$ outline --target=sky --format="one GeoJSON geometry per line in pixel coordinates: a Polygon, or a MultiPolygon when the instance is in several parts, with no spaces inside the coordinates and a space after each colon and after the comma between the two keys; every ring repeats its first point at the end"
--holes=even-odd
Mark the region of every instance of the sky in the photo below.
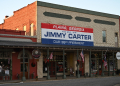
{"type": "MultiPolygon", "coordinates": [[[[105,13],[111,14],[118,15],[120,16],[120,0],[38,0],[39,1],[47,2],[61,5],[73,7],[83,9],[94,11],[105,13]]],[[[4,19],[6,15],[9,16],[13,15],[13,11],[15,11],[25,6],[26,6],[31,3],[35,1],[37,0],[35,0],[0,0],[0,24],[4,22],[4,19]]]]}

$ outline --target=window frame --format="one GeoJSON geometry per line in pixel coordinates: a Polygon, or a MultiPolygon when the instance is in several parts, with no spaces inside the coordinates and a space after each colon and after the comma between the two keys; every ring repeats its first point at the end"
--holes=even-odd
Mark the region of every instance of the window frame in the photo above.
{"type": "Polygon", "coordinates": [[[107,40],[106,37],[107,39],[106,34],[106,30],[102,30],[102,42],[106,43],[107,41],[107,40]],[[105,32],[105,33],[104,34],[104,32],[105,32]]]}

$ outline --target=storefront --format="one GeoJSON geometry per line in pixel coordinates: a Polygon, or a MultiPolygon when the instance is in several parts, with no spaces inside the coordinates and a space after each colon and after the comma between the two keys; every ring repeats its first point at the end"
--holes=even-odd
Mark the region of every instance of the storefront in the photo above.
{"type": "MultiPolygon", "coordinates": [[[[31,41],[26,39],[22,43],[22,38],[15,42],[10,40],[12,40],[13,39],[0,40],[0,45],[1,51],[5,54],[4,50],[12,49],[9,51],[11,55],[10,60],[10,64],[6,63],[7,62],[9,58],[10,57],[2,57],[0,54],[1,58],[8,58],[4,62],[6,65],[10,66],[10,68],[12,79],[18,79],[18,74],[20,79],[29,79],[34,78],[37,76],[39,78],[47,77],[47,79],[50,79],[50,77],[62,76],[64,78],[71,75],[73,76],[77,76],[78,78],[81,76],[92,76],[103,75],[101,76],[108,75],[115,75],[115,73],[120,67],[119,65],[120,63],[116,58],[116,53],[120,51],[119,46],[120,46],[119,41],[119,16],[117,15],[110,14],[92,11],[65,6],[49,3],[38,1],[35,2],[25,7],[14,12],[14,14],[11,18],[7,17],[5,20],[5,23],[1,24],[0,23],[0,27],[5,28],[11,28],[14,30],[24,30],[25,32],[25,37],[34,37],[35,35],[35,41],[31,41]],[[39,59],[34,59],[32,53],[33,49],[38,49],[41,53],[39,59]],[[80,52],[83,52],[84,58],[84,62],[80,52]],[[17,20],[23,20],[22,19],[26,22],[21,22],[17,20]],[[11,25],[15,23],[13,22],[19,22],[15,25],[11,25]],[[14,19],[9,22],[10,20],[8,19],[14,19]],[[30,10],[25,11],[27,10],[26,9],[32,9],[30,10]],[[30,16],[26,18],[24,16],[30,16]],[[11,52],[15,51],[15,53],[11,52]],[[29,12],[29,15],[25,15],[28,14],[29,12]],[[8,27],[11,26],[13,27],[8,27]],[[23,59],[24,56],[24,61],[23,59]]],[[[3,61],[2,59],[1,59],[2,63],[3,61]]]]}
{"type": "Polygon", "coordinates": [[[53,45],[47,45],[36,43],[32,43],[14,42],[14,44],[13,46],[13,42],[5,41],[1,41],[0,44],[1,49],[7,50],[11,49],[12,58],[6,58],[0,59],[0,61],[4,63],[5,67],[3,68],[8,68],[4,70],[8,70],[13,72],[11,73],[10,71],[9,74],[10,76],[8,77],[12,76],[12,79],[18,79],[17,74],[21,74],[20,75],[19,79],[22,79],[23,75],[23,63],[25,68],[24,73],[25,71],[24,75],[26,79],[32,78],[32,74],[34,74],[34,78],[38,75],[39,77],[39,74],[46,77],[49,77],[46,79],[50,79],[50,77],[56,77],[60,76],[64,78],[65,78],[68,76],[70,76],[70,68],[72,68],[73,74],[73,76],[79,76],[77,73],[78,70],[80,74],[80,76],[83,76],[87,74],[88,72],[88,76],[94,76],[98,75],[103,76],[110,75],[115,75],[118,68],[116,56],[116,52],[120,51],[120,49],[119,48],[105,47],[96,47],[76,46],[72,46],[60,45],[62,46],[57,45],[51,46],[53,45]],[[32,52],[27,53],[29,52],[28,51],[36,49],[36,48],[40,50],[41,54],[40,58],[36,60],[31,57],[32,56],[32,52]],[[107,66],[106,68],[104,65],[103,59],[106,52],[107,66]],[[84,55],[84,64],[83,62],[81,56],[80,58],[80,54],[83,49],[84,55]],[[23,54],[25,51],[24,59],[24,63],[22,59],[23,58],[23,54]],[[53,56],[51,59],[49,58],[52,52],[53,56]],[[13,49],[18,54],[12,53],[13,49]],[[21,51],[20,52],[18,53],[18,46],[21,51]],[[79,58],[80,62],[78,65],[77,61],[79,58]],[[33,63],[35,63],[35,66],[33,66],[33,63]],[[39,73],[39,67],[41,70],[39,73]],[[43,63],[38,63],[41,61],[43,63]],[[49,64],[48,61],[48,57],[49,59],[49,64]],[[21,52],[23,53],[20,54],[20,53],[21,52]],[[4,47],[3,45],[4,42],[4,47]],[[41,65],[43,66],[38,66],[41,65]],[[23,51],[24,48],[24,52],[23,51]],[[107,53],[106,51],[107,49],[107,53]],[[49,72],[49,74],[47,73],[49,72]],[[48,70],[49,68],[49,71],[48,70]],[[40,73],[41,71],[41,74],[40,73]]]}

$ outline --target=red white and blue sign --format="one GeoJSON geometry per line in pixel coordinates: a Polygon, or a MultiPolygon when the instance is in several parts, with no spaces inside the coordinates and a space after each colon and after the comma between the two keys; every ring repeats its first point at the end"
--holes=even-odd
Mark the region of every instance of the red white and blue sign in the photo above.
{"type": "Polygon", "coordinates": [[[78,27],[73,26],[59,25],[55,24],[41,23],[42,39],[42,44],[50,44],[65,45],[70,45],[85,46],[92,46],[94,45],[93,42],[94,44],[93,39],[93,30],[92,28],[88,28],[78,27]]]}

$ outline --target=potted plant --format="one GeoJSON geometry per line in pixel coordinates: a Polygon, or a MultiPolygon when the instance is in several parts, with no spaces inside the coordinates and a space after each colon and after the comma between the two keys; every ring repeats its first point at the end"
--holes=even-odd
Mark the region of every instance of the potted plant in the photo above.
{"type": "Polygon", "coordinates": [[[38,79],[38,74],[36,77],[36,82],[38,79]]]}
{"type": "Polygon", "coordinates": [[[33,80],[34,77],[34,72],[31,74],[33,80]]]}

